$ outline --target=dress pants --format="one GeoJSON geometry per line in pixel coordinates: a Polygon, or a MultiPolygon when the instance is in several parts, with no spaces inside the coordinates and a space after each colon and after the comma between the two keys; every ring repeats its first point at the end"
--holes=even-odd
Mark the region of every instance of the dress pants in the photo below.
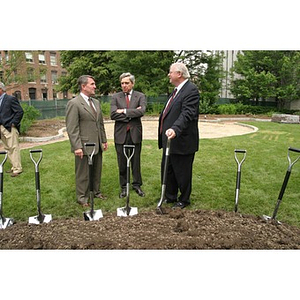
{"type": "MultiPolygon", "coordinates": [[[[170,154],[169,161],[167,170],[166,193],[166,197],[167,199],[175,202],[179,201],[185,203],[190,203],[190,196],[192,188],[192,171],[194,158],[195,154],[184,155],[170,154]],[[180,195],[178,199],[178,191],[180,191],[180,195]]],[[[165,159],[165,152],[163,155],[161,167],[161,179],[163,175],[165,159]]]]}
{"type": "MultiPolygon", "coordinates": [[[[135,188],[139,188],[142,184],[141,169],[140,165],[141,143],[135,144],[133,143],[131,138],[130,131],[128,131],[126,135],[125,145],[135,145],[135,151],[133,156],[131,160],[132,182],[132,187],[135,188]]],[[[123,149],[123,144],[116,144],[115,142],[115,147],[117,154],[118,163],[119,171],[119,180],[121,188],[124,189],[126,188],[127,180],[127,159],[124,154],[123,149]]]]}
{"type": "Polygon", "coordinates": [[[8,151],[8,157],[12,165],[11,169],[13,173],[21,173],[22,171],[21,158],[19,144],[19,134],[18,130],[14,127],[11,128],[11,132],[10,132],[2,125],[0,126],[1,132],[1,139],[3,143],[4,149],[8,151]]]}
{"type": "MultiPolygon", "coordinates": [[[[88,156],[85,154],[81,160],[79,156],[75,156],[75,174],[76,188],[77,202],[81,204],[87,203],[90,197],[89,178],[89,173],[88,156]]],[[[101,149],[98,153],[93,156],[93,185],[94,195],[98,194],[99,192],[102,168],[102,152],[101,149]]]]}

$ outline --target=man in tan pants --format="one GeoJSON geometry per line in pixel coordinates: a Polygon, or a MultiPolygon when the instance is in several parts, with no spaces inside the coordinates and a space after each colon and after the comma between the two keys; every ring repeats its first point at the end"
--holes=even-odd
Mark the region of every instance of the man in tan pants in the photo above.
{"type": "Polygon", "coordinates": [[[20,152],[19,143],[19,137],[20,125],[23,115],[23,110],[17,98],[6,94],[6,89],[4,84],[0,81],[0,125],[1,139],[4,146],[4,149],[8,151],[8,157],[12,165],[10,172],[12,177],[15,177],[22,173],[22,169],[20,152]]]}

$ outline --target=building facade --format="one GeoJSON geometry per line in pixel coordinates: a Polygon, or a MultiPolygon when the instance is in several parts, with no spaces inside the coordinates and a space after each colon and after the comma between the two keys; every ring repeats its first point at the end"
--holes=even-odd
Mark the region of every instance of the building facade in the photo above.
{"type": "Polygon", "coordinates": [[[0,80],[6,85],[7,93],[16,96],[20,101],[25,100],[45,100],[66,99],[70,99],[73,95],[68,91],[61,92],[57,91],[58,82],[58,78],[67,72],[61,65],[59,51],[36,51],[8,51],[0,50],[0,80]]]}

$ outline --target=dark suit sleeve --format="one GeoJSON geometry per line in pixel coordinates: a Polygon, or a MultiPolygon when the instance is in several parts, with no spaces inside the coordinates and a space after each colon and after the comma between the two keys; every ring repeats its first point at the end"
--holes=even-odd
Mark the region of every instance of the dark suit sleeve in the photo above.
{"type": "Polygon", "coordinates": [[[14,116],[11,122],[11,124],[15,124],[16,126],[20,126],[21,121],[24,113],[22,108],[17,98],[13,97],[12,96],[12,101],[11,108],[14,114],[14,116]]]}
{"type": "Polygon", "coordinates": [[[138,118],[143,117],[146,111],[146,107],[147,103],[146,101],[146,97],[144,94],[140,93],[139,92],[139,97],[137,107],[141,107],[140,109],[134,108],[127,108],[126,111],[126,115],[127,117],[132,119],[134,118],[138,118]]]}
{"type": "Polygon", "coordinates": [[[118,103],[117,98],[116,96],[113,96],[111,102],[110,113],[111,119],[117,121],[127,123],[129,122],[129,118],[123,113],[117,113],[116,111],[117,109],[121,109],[124,107],[119,107],[118,103]]]}

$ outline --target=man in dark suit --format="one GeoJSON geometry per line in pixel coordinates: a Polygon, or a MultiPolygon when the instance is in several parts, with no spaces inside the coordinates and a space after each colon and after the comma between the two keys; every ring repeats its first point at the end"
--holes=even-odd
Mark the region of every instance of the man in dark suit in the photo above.
{"type": "Polygon", "coordinates": [[[133,90],[135,78],[131,73],[123,73],[120,77],[122,91],[113,95],[111,103],[111,119],[115,120],[114,133],[114,139],[118,162],[119,170],[119,180],[121,188],[120,198],[126,197],[127,169],[127,161],[123,151],[123,145],[135,145],[135,150],[134,155],[131,160],[132,175],[133,179],[132,186],[133,188],[139,196],[144,197],[145,195],[141,188],[142,184],[142,180],[140,162],[140,158],[142,142],[142,127],[141,118],[144,114],[146,110],[146,98],[144,94],[133,90]]]}
{"type": "Polygon", "coordinates": [[[17,98],[6,94],[6,88],[4,84],[0,81],[0,121],[1,139],[4,146],[4,149],[8,151],[8,157],[12,165],[10,172],[11,173],[11,177],[15,177],[22,173],[22,169],[20,152],[19,143],[19,138],[20,126],[23,115],[23,110],[17,98]]]}
{"type": "Polygon", "coordinates": [[[198,118],[199,114],[199,92],[196,86],[189,80],[190,76],[187,67],[182,63],[175,63],[171,65],[168,75],[171,83],[175,88],[159,118],[158,139],[159,149],[163,148],[163,154],[161,168],[161,177],[163,172],[165,160],[165,151],[168,137],[171,141],[169,160],[167,171],[166,194],[166,199],[167,203],[175,203],[174,207],[184,208],[190,204],[190,196],[192,188],[192,170],[195,152],[198,151],[199,143],[198,118]],[[180,195],[178,198],[178,191],[180,191],[180,195]]]}
{"type": "Polygon", "coordinates": [[[88,159],[84,143],[96,143],[95,152],[93,159],[93,179],[94,195],[96,198],[105,199],[104,195],[99,191],[100,186],[102,166],[102,152],[107,150],[107,140],[104,126],[103,117],[99,101],[91,97],[95,96],[96,85],[93,77],[89,75],[83,75],[79,77],[78,82],[80,93],[78,96],[72,99],[67,103],[66,114],[66,121],[67,131],[71,146],[71,151],[74,152],[75,158],[75,166],[76,188],[77,202],[83,206],[89,206],[89,172],[88,159]]]}

